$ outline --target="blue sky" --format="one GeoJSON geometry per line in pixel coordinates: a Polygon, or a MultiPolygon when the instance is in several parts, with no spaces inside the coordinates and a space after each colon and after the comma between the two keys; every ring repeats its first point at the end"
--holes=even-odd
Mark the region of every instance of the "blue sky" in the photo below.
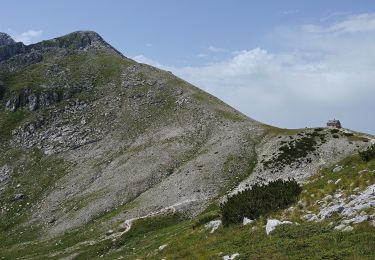
{"type": "Polygon", "coordinates": [[[183,0],[135,1],[47,1],[5,1],[1,4],[0,31],[9,33],[17,40],[30,43],[63,35],[76,30],[94,30],[128,57],[169,70],[220,98],[249,116],[263,122],[283,127],[295,128],[324,125],[327,120],[334,117],[341,119],[345,127],[375,134],[375,121],[369,111],[375,111],[375,72],[375,2],[362,0],[305,1],[301,0],[272,1],[268,0],[256,1],[183,0]]]}

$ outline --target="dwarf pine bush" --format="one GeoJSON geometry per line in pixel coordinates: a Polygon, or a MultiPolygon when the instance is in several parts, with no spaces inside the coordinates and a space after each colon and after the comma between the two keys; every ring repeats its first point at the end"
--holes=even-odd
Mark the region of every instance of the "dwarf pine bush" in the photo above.
{"type": "Polygon", "coordinates": [[[244,217],[255,219],[261,216],[277,210],[286,208],[291,204],[297,201],[297,197],[301,193],[302,189],[298,183],[294,179],[284,180],[279,179],[263,185],[259,184],[255,184],[251,189],[247,189],[231,197],[221,205],[222,220],[224,225],[228,226],[229,224],[242,222],[244,217]]]}
{"type": "Polygon", "coordinates": [[[364,162],[368,162],[373,159],[375,158],[375,145],[371,145],[370,147],[363,151],[359,151],[359,154],[361,158],[364,162]]]}

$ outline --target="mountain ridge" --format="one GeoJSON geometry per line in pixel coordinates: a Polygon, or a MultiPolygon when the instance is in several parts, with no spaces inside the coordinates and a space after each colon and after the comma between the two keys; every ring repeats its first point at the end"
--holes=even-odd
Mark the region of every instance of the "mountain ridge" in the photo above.
{"type": "Polygon", "coordinates": [[[11,37],[11,36],[6,33],[0,32],[0,46],[12,44],[16,43],[15,42],[11,37]]]}
{"type": "Polygon", "coordinates": [[[248,117],[211,95],[166,71],[147,65],[138,63],[120,54],[96,33],[89,31],[78,31],[65,36],[22,47],[22,52],[4,52],[4,46],[0,47],[0,199],[1,203],[0,240],[7,246],[6,237],[11,236],[10,241],[36,242],[42,237],[52,240],[94,224],[96,231],[104,233],[109,229],[124,231],[133,220],[175,212],[191,219],[205,211],[209,205],[220,203],[226,196],[250,187],[255,183],[264,183],[277,179],[293,178],[303,185],[323,167],[330,167],[355,152],[364,149],[374,142],[373,138],[345,129],[316,128],[287,130],[265,125],[248,117]],[[1,61],[2,53],[15,54],[1,61]]]}
{"type": "Polygon", "coordinates": [[[62,48],[74,50],[75,49],[93,48],[102,49],[107,49],[112,51],[122,56],[122,54],[110,45],[97,33],[93,31],[76,31],[71,33],[70,33],[63,36],[54,38],[50,40],[47,40],[32,44],[26,45],[21,42],[15,42],[10,36],[5,33],[1,33],[0,44],[0,63],[5,61],[17,55],[21,54],[32,53],[36,53],[39,51],[45,51],[51,48],[62,48]]]}

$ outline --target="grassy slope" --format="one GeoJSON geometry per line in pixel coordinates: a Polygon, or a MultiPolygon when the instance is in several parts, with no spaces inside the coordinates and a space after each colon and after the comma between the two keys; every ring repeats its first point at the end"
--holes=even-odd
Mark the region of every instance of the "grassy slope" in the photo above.
{"type": "MultiPolygon", "coordinates": [[[[44,194],[54,187],[55,182],[66,173],[68,166],[67,162],[55,156],[45,156],[37,149],[20,150],[10,147],[8,142],[11,137],[12,130],[30,121],[38,115],[45,113],[47,109],[40,109],[31,113],[24,108],[20,108],[15,112],[0,111],[0,166],[7,165],[12,168],[13,174],[5,191],[0,194],[0,207],[5,210],[0,219],[0,246],[0,256],[5,255],[5,248],[27,241],[31,241],[40,237],[40,227],[36,225],[22,225],[30,218],[33,204],[42,198],[44,194]],[[22,193],[26,195],[25,199],[18,201],[12,201],[16,193],[22,193]]],[[[82,75],[92,78],[92,84],[94,88],[110,82],[119,80],[121,67],[129,65],[129,61],[124,60],[113,54],[103,52],[99,52],[94,55],[87,53],[75,53],[56,60],[53,55],[47,55],[41,63],[28,66],[17,72],[1,74],[1,78],[8,87],[7,91],[14,92],[26,87],[31,88],[35,92],[41,91],[46,87],[48,91],[52,89],[42,84],[47,82],[51,84],[53,92],[66,83],[58,78],[50,79],[47,72],[51,65],[56,63],[68,72],[67,78],[71,84],[79,86],[82,75]],[[95,77],[91,77],[90,73],[96,73],[95,77]]],[[[76,93],[76,98],[83,99],[92,99],[93,90],[90,96],[84,96],[86,92],[76,93]]]]}
{"type": "MultiPolygon", "coordinates": [[[[288,258],[297,259],[303,257],[309,259],[331,258],[340,259],[346,258],[351,259],[373,259],[375,255],[375,228],[366,223],[358,226],[351,232],[341,232],[332,230],[335,225],[329,222],[337,222],[337,216],[324,222],[316,223],[303,222],[299,218],[301,214],[300,210],[305,208],[296,207],[295,211],[286,218],[301,223],[301,226],[281,226],[270,236],[266,236],[264,226],[267,217],[258,220],[253,226],[255,230],[248,226],[234,226],[219,229],[216,233],[210,234],[201,226],[193,230],[194,222],[188,221],[175,223],[176,231],[165,237],[165,232],[169,227],[156,231],[150,231],[146,238],[138,237],[139,241],[134,245],[142,245],[143,248],[136,248],[140,255],[148,259],[151,255],[158,259],[163,257],[167,259],[176,258],[199,259],[216,258],[222,253],[227,254],[240,253],[243,259],[253,258],[284,259],[288,258]],[[156,249],[163,244],[169,244],[162,252],[156,249]],[[151,241],[158,241],[153,247],[147,246],[151,241]],[[179,230],[185,231],[180,234],[179,230]],[[158,239],[159,235],[162,239],[158,239]]],[[[375,170],[375,159],[366,164],[360,160],[356,154],[343,160],[339,164],[344,166],[344,170],[338,173],[332,173],[332,167],[324,169],[312,178],[311,182],[304,186],[304,192],[299,199],[308,201],[306,209],[313,209],[313,202],[325,195],[331,194],[337,189],[342,189],[349,195],[355,187],[365,188],[367,185],[375,183],[375,174],[369,171],[375,170]],[[340,178],[343,180],[338,184],[327,184],[327,180],[336,180],[340,178]],[[358,174],[358,171],[369,169],[366,173],[358,174]],[[314,201],[311,194],[314,194],[314,201]]],[[[215,216],[217,210],[210,210],[201,216],[205,221],[194,220],[200,222],[204,222],[210,220],[204,216],[215,216]]],[[[281,218],[286,212],[276,212],[269,217],[281,218]]],[[[128,255],[127,250],[122,252],[109,254],[109,258],[115,255],[128,255]]],[[[136,228],[130,232],[137,233],[136,228]]],[[[134,242],[130,239],[129,243],[134,242]]],[[[157,224],[154,229],[157,229],[157,224]]]]}
{"type": "MultiPolygon", "coordinates": [[[[0,111],[0,165],[10,165],[14,173],[6,190],[0,195],[1,207],[6,208],[6,213],[1,215],[0,224],[0,257],[13,259],[20,256],[38,256],[73,245],[88,239],[94,239],[106,231],[101,225],[101,221],[109,218],[116,213],[111,212],[99,217],[81,229],[69,232],[62,238],[41,244],[36,240],[41,237],[41,228],[38,224],[32,225],[23,225],[32,215],[32,206],[46,194],[54,185],[58,179],[66,173],[69,163],[54,156],[45,156],[38,150],[19,150],[12,148],[8,145],[13,130],[41,114],[48,113],[48,108],[30,112],[23,108],[18,108],[15,113],[0,111]],[[15,195],[20,192],[26,194],[26,198],[17,202],[12,201],[15,195]],[[65,242],[59,244],[60,239],[65,242]],[[17,188],[18,183],[22,186],[17,188]]],[[[72,98],[84,99],[96,99],[92,95],[100,94],[102,86],[110,82],[119,84],[121,69],[133,63],[132,61],[122,59],[113,54],[100,52],[92,53],[74,53],[57,57],[53,53],[45,56],[42,62],[25,67],[18,71],[2,74],[2,79],[6,84],[8,90],[3,101],[7,98],[10,93],[17,92],[27,87],[33,89],[34,92],[45,91],[55,91],[59,92],[66,87],[67,79],[70,87],[86,88],[88,82],[91,87],[88,91],[78,91],[72,98]],[[56,64],[64,70],[65,75],[61,77],[49,77],[48,71],[56,64]]],[[[218,115],[235,121],[240,120],[240,116],[231,110],[226,105],[204,92],[194,88],[189,84],[177,79],[167,81],[167,85],[179,86],[200,94],[200,100],[208,102],[217,109],[218,115]]],[[[156,118],[161,115],[167,117],[166,110],[173,111],[174,99],[169,97],[170,92],[162,93],[156,98],[166,101],[155,109],[151,109],[146,113],[156,118]]],[[[78,203],[87,203],[88,198],[84,198],[78,203]]],[[[65,105],[63,101],[56,106],[65,105]]],[[[140,129],[140,123],[134,127],[140,129]]],[[[233,161],[228,162],[228,168],[233,161]]],[[[139,87],[134,91],[140,91],[139,87]]]]}
{"type": "Polygon", "coordinates": [[[314,210],[314,202],[322,196],[332,193],[339,188],[350,194],[355,186],[362,188],[375,182],[374,173],[369,172],[375,170],[375,159],[366,164],[360,160],[356,154],[343,160],[339,164],[344,166],[344,170],[338,173],[332,173],[332,167],[323,169],[304,186],[304,191],[300,196],[300,201],[306,201],[306,206],[295,205],[295,210],[291,212],[275,212],[258,220],[254,224],[246,226],[234,225],[227,228],[221,228],[212,235],[204,228],[204,224],[210,220],[220,218],[218,206],[214,204],[193,220],[186,220],[183,216],[173,215],[140,220],[135,223],[130,231],[115,239],[107,239],[90,245],[86,244],[76,245],[83,241],[94,241],[103,236],[106,231],[104,223],[113,212],[106,213],[77,230],[71,231],[60,237],[46,242],[31,244],[16,245],[16,241],[1,246],[0,250],[5,258],[10,259],[27,255],[37,258],[59,252],[54,258],[76,254],[77,259],[92,259],[102,257],[106,259],[115,259],[121,256],[128,260],[137,257],[143,259],[215,259],[221,256],[239,252],[242,259],[296,259],[300,258],[315,259],[327,258],[332,259],[373,259],[375,255],[375,228],[367,224],[358,225],[352,232],[346,232],[334,231],[333,228],[338,221],[338,217],[334,216],[326,221],[315,223],[305,222],[300,219],[303,210],[314,210]],[[268,217],[279,218],[285,217],[302,225],[288,225],[279,227],[269,237],[265,233],[264,225],[268,217]],[[343,179],[338,185],[327,184],[327,180],[335,180],[339,178],[343,179]],[[357,174],[363,169],[371,170],[367,173],[357,174]],[[168,245],[161,252],[158,248],[164,244],[168,245]]]}

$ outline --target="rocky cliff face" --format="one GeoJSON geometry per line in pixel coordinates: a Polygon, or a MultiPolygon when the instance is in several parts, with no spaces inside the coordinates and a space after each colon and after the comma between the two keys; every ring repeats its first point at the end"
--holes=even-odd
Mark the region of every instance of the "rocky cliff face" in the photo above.
{"type": "Polygon", "coordinates": [[[340,130],[334,133],[327,129],[284,130],[265,125],[249,118],[212,96],[167,72],[126,58],[94,32],[76,32],[69,35],[27,46],[13,41],[5,36],[0,37],[0,111],[0,215],[4,222],[0,226],[6,232],[27,226],[38,229],[39,234],[58,235],[67,230],[80,227],[101,215],[107,214],[105,226],[124,223],[128,220],[158,213],[171,209],[191,217],[204,210],[209,203],[220,200],[227,194],[250,186],[255,182],[292,177],[303,183],[321,167],[332,164],[359,149],[368,146],[370,138],[347,130],[340,130]]]}
{"type": "Polygon", "coordinates": [[[16,43],[15,42],[8,34],[0,32],[0,46],[8,45],[12,44],[16,43]]]}
{"type": "Polygon", "coordinates": [[[88,31],[79,31],[70,34],[66,36],[57,38],[50,40],[41,42],[36,44],[32,44],[27,46],[20,42],[16,43],[10,36],[4,33],[1,33],[0,38],[0,63],[1,63],[17,55],[22,54],[26,54],[25,56],[17,57],[25,59],[20,63],[27,66],[34,61],[38,62],[38,57],[52,49],[57,49],[55,48],[74,50],[102,49],[108,51],[116,53],[120,55],[120,53],[103,40],[101,36],[94,32],[88,31]]]}

